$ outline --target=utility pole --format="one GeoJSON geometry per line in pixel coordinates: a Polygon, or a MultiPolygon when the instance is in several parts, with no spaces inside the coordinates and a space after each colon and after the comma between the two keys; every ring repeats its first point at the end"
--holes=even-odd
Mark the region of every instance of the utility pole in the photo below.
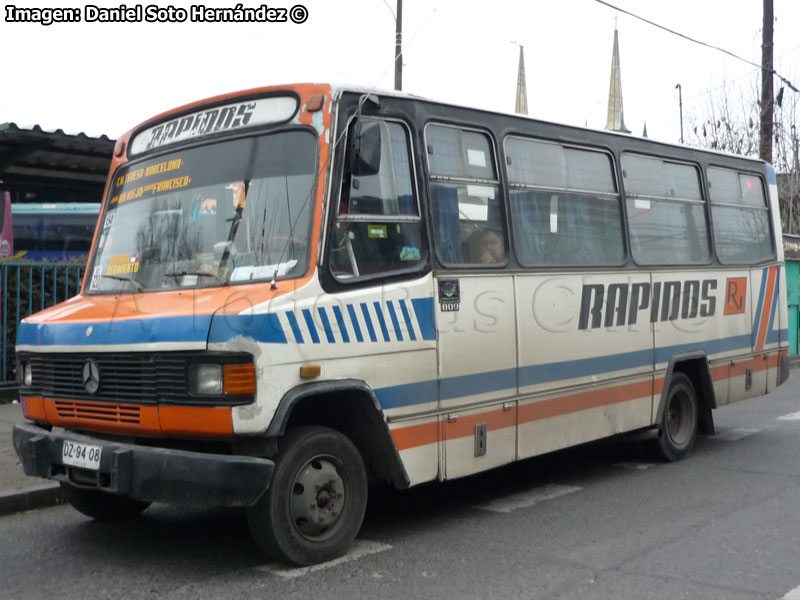
{"type": "Polygon", "coordinates": [[[791,127],[792,136],[793,156],[792,171],[790,175],[790,187],[789,206],[788,233],[792,235],[793,229],[793,209],[795,201],[795,196],[797,187],[796,182],[798,175],[798,143],[796,129],[794,123],[791,127]]]}
{"type": "Polygon", "coordinates": [[[397,0],[396,23],[396,36],[395,59],[395,91],[402,91],[402,0],[397,0]]]}
{"type": "Polygon", "coordinates": [[[683,145],[684,141],[683,125],[682,106],[682,88],[680,82],[674,87],[678,90],[679,98],[679,107],[680,129],[680,140],[683,145]]]}
{"type": "Polygon", "coordinates": [[[762,81],[760,115],[759,158],[769,163],[772,163],[774,104],[773,81],[773,0],[763,0],[762,51],[762,81]]]}

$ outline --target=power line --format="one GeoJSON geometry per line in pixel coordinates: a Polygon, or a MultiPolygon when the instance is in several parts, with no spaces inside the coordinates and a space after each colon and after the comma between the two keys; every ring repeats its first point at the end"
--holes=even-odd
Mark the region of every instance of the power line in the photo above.
{"type": "MultiPolygon", "coordinates": [[[[752,62],[724,49],[693,38],[637,15],[609,3],[603,0],[594,0],[612,9],[630,16],[672,34],[692,42],[721,52],[752,66],[762,69],[761,65],[752,62]]],[[[795,92],[800,93],[800,90],[796,87],[787,79],[778,73],[773,68],[769,71],[795,92]]]]}

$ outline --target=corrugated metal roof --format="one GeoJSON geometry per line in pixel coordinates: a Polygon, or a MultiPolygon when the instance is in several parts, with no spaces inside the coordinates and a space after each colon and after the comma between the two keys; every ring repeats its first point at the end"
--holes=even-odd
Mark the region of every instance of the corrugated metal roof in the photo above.
{"type": "Polygon", "coordinates": [[[115,141],[106,136],[92,137],[84,133],[68,134],[61,129],[47,131],[38,125],[28,128],[20,127],[14,122],[0,124],[0,189],[20,194],[33,193],[40,196],[44,194],[59,201],[100,201],[110,165],[115,141]]]}

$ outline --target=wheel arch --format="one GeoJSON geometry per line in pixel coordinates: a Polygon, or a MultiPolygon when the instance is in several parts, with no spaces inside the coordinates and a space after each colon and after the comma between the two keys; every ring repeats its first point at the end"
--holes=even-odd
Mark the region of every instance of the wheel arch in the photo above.
{"type": "Polygon", "coordinates": [[[655,424],[660,428],[663,422],[666,402],[673,374],[679,372],[685,374],[691,381],[697,397],[698,405],[698,433],[710,434],[714,433],[712,410],[718,407],[707,355],[701,349],[673,354],[670,358],[665,375],[664,382],[656,415],[655,424]]]}
{"type": "Polygon", "coordinates": [[[280,448],[281,438],[288,428],[297,425],[321,425],[333,428],[348,436],[360,451],[369,472],[377,479],[391,483],[399,489],[409,488],[410,481],[375,393],[364,381],[349,379],[308,383],[294,388],[284,395],[265,434],[276,439],[280,448]]]}

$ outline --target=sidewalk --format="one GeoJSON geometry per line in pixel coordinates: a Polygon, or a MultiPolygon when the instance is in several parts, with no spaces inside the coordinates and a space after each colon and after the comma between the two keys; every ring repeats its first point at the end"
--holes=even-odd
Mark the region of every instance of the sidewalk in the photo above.
{"type": "Polygon", "coordinates": [[[14,424],[25,421],[19,404],[0,404],[0,515],[52,505],[63,501],[58,483],[35,477],[29,477],[24,474],[12,442],[12,428],[14,424]]]}

